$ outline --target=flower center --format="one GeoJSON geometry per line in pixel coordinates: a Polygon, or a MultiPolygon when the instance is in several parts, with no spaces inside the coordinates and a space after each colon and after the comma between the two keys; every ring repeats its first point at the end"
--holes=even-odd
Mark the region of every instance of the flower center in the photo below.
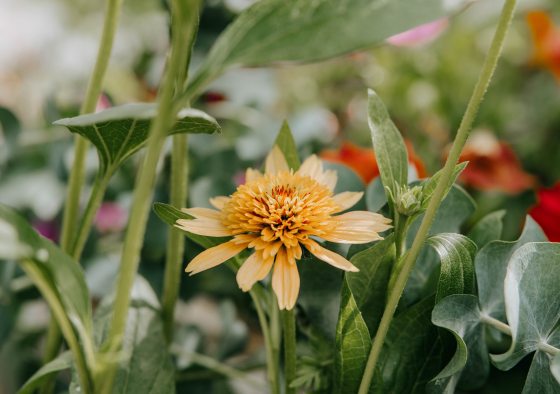
{"type": "Polygon", "coordinates": [[[289,172],[283,172],[276,175],[267,175],[239,187],[223,210],[223,223],[235,234],[251,234],[259,238],[266,243],[274,243],[279,241],[287,247],[293,247],[300,241],[306,239],[310,236],[320,236],[333,226],[331,215],[336,212],[337,206],[332,199],[332,192],[326,187],[307,176],[303,176],[289,172]]]}

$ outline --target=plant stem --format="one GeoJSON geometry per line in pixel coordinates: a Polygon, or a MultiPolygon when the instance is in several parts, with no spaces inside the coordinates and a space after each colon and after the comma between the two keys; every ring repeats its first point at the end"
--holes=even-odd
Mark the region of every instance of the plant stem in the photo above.
{"type": "Polygon", "coordinates": [[[265,313],[261,303],[261,295],[254,291],[255,286],[249,293],[255,306],[265,343],[265,348],[267,363],[267,376],[269,381],[272,394],[280,394],[280,391],[278,377],[277,358],[274,357],[274,350],[273,340],[271,336],[271,333],[265,313]]]}
{"type": "MultiPolygon", "coordinates": [[[[181,275],[181,268],[185,245],[184,234],[177,229],[171,228],[169,234],[166,257],[166,262],[162,300],[162,315],[164,326],[164,330],[168,343],[171,343],[173,336],[174,312],[179,290],[181,275]]],[[[170,202],[172,206],[185,206],[187,197],[188,171],[188,153],[187,136],[183,134],[173,136],[173,144],[171,158],[170,202]]]]}
{"type": "MultiPolygon", "coordinates": [[[[104,22],[96,60],[87,88],[84,100],[81,107],[80,113],[85,114],[93,112],[102,89],[103,80],[106,72],[118,24],[122,0],[107,0],[104,22]]],[[[76,134],[75,139],[74,158],[70,175],[63,215],[60,244],[63,251],[69,251],[76,228],[81,190],[84,184],[85,172],[85,159],[88,147],[87,140],[76,134]]],[[[47,344],[43,362],[47,363],[56,357],[60,348],[61,340],[61,334],[54,320],[50,323],[47,335],[47,344]]],[[[52,392],[52,384],[53,380],[50,378],[44,383],[42,393],[52,392]]]]}
{"type": "MultiPolygon", "coordinates": [[[[151,125],[145,155],[136,181],[130,217],[124,243],[119,272],[116,287],[116,293],[111,324],[107,340],[108,349],[116,352],[120,349],[125,331],[130,301],[130,294],[137,272],[141,248],[144,237],[150,206],[152,199],[158,161],[168,131],[173,124],[177,114],[172,106],[172,102],[177,74],[186,67],[187,53],[194,36],[194,29],[197,25],[199,5],[199,0],[192,0],[186,1],[172,0],[172,34],[171,49],[162,85],[158,95],[158,113],[151,125]]],[[[102,392],[110,392],[116,371],[117,365],[113,365],[108,371],[103,382],[102,392]]]]}
{"type": "Polygon", "coordinates": [[[444,196],[446,187],[451,179],[454,168],[467,139],[480,105],[491,80],[500,56],[506,34],[514,14],[516,0],[506,0],[499,21],[492,43],[487,55],[478,80],[471,97],[446,162],[442,171],[441,181],[437,185],[429,204],[415,239],[408,253],[404,258],[402,269],[398,276],[394,287],[391,291],[377,332],[374,339],[359,389],[358,394],[366,394],[369,390],[379,356],[392,319],[399,301],[415,262],[425,242],[435,216],[444,196]]]}
{"type": "Polygon", "coordinates": [[[289,385],[295,380],[296,372],[296,328],[294,310],[287,310],[282,312],[283,322],[284,343],[285,377],[285,394],[295,394],[296,390],[289,385]]]}

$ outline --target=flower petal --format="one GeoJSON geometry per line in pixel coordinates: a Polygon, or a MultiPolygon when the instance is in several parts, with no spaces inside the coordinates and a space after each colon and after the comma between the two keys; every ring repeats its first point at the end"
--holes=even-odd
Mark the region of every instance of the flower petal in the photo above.
{"type": "Polygon", "coordinates": [[[320,237],[331,242],[344,243],[353,243],[355,244],[371,242],[382,238],[378,233],[387,230],[393,226],[389,225],[391,221],[379,214],[366,211],[355,211],[332,217],[336,222],[336,227],[320,237]]]}
{"type": "Polygon", "coordinates": [[[216,237],[224,237],[233,235],[230,229],[223,225],[222,221],[217,219],[204,218],[200,219],[195,219],[191,220],[185,219],[177,219],[175,226],[180,229],[191,233],[205,236],[216,237]]]}
{"type": "Polygon", "coordinates": [[[209,201],[211,205],[220,210],[224,208],[224,207],[231,199],[230,197],[224,196],[217,196],[209,199],[209,201]]]}
{"type": "Polygon", "coordinates": [[[246,170],[245,179],[245,183],[248,183],[258,179],[262,177],[263,176],[260,171],[251,168],[247,168],[246,170]]]}
{"type": "Polygon", "coordinates": [[[289,310],[294,307],[299,293],[300,283],[300,279],[296,263],[288,261],[286,253],[284,249],[281,249],[277,254],[272,277],[272,287],[277,297],[279,308],[289,310]]]}
{"type": "Polygon", "coordinates": [[[265,164],[265,173],[271,175],[277,174],[282,171],[289,171],[289,167],[284,156],[279,147],[275,145],[267,156],[265,164]]]}
{"type": "Polygon", "coordinates": [[[332,197],[334,201],[339,207],[339,208],[335,213],[341,212],[346,210],[350,208],[356,204],[362,197],[364,193],[362,192],[344,192],[335,195],[332,197]]]}
{"type": "Polygon", "coordinates": [[[181,211],[195,218],[200,219],[220,219],[221,215],[220,211],[214,210],[214,209],[194,207],[195,208],[182,208],[181,211]]]}
{"type": "Polygon", "coordinates": [[[357,272],[360,270],[344,257],[321,246],[316,242],[310,239],[309,239],[304,242],[305,247],[316,257],[325,262],[337,268],[341,269],[345,271],[353,272],[357,272]]]}
{"type": "Polygon", "coordinates": [[[265,278],[271,270],[274,259],[273,258],[263,259],[261,253],[255,252],[244,262],[238,271],[236,277],[239,287],[245,292],[249,291],[256,282],[265,278]]]}
{"type": "Polygon", "coordinates": [[[193,275],[221,264],[239,253],[246,248],[247,244],[245,243],[238,243],[234,240],[232,240],[206,250],[196,256],[186,267],[185,271],[193,275]]]}
{"type": "Polygon", "coordinates": [[[331,170],[324,171],[322,161],[315,155],[310,155],[302,164],[297,173],[303,176],[308,176],[315,180],[319,183],[324,185],[332,191],[336,185],[337,179],[337,175],[335,171],[331,170]]]}

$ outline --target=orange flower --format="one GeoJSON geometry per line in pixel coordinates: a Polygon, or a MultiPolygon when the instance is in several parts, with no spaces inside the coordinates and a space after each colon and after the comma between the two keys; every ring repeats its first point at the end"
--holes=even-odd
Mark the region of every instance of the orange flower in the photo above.
{"type": "Polygon", "coordinates": [[[380,239],[379,233],[390,228],[390,220],[378,214],[366,211],[357,211],[340,214],[358,202],[364,193],[358,192],[344,192],[333,196],[333,191],[337,181],[336,171],[323,171],[322,162],[314,155],[308,158],[297,171],[290,170],[283,155],[278,147],[274,147],[266,159],[264,175],[253,169],[247,169],[245,184],[239,186],[233,195],[213,198],[210,202],[218,210],[203,208],[192,208],[182,210],[196,219],[192,220],[177,220],[176,227],[195,234],[214,237],[229,236],[233,239],[198,254],[188,265],[186,271],[192,275],[216,266],[235,256],[248,247],[254,251],[243,264],[237,274],[237,281],[242,291],[248,291],[256,282],[265,278],[272,269],[272,287],[277,297],[280,309],[293,309],[299,292],[300,282],[296,261],[302,257],[302,246],[321,260],[345,271],[359,271],[347,259],[321,246],[314,238],[319,238],[333,242],[353,244],[365,243],[380,239]]]}
{"type": "Polygon", "coordinates": [[[548,69],[556,78],[560,83],[560,29],[555,27],[551,18],[546,12],[540,11],[534,11],[527,14],[527,22],[530,28],[534,45],[534,51],[532,59],[532,63],[536,66],[548,69]]]}
{"type": "MultiPolygon", "coordinates": [[[[366,184],[368,183],[379,175],[379,171],[375,155],[373,150],[369,148],[362,148],[350,142],[344,142],[338,150],[325,150],[320,153],[321,158],[328,161],[345,164],[357,172],[366,184]]],[[[419,178],[425,178],[427,175],[424,164],[421,160],[415,153],[411,143],[405,140],[409,158],[409,163],[413,165],[419,178]]]]}
{"type": "Polygon", "coordinates": [[[498,190],[510,194],[517,194],[534,186],[535,182],[535,178],[523,170],[519,161],[511,147],[506,142],[498,141],[494,135],[489,132],[483,131],[474,132],[468,141],[460,158],[460,162],[466,161],[470,162],[460,177],[461,181],[466,185],[476,189],[485,191],[498,190]]]}

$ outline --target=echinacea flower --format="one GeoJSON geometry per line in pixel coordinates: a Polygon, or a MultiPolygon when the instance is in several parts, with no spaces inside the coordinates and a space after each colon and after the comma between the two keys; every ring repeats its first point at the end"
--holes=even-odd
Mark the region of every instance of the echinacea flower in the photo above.
{"type": "Polygon", "coordinates": [[[535,185],[535,180],[533,176],[524,171],[513,149],[505,141],[500,141],[490,132],[481,130],[474,132],[468,141],[460,157],[461,162],[468,161],[469,163],[465,170],[460,174],[460,179],[465,185],[481,191],[500,191],[512,195],[517,194],[529,189],[535,185]]]}
{"type": "MultiPolygon", "coordinates": [[[[362,179],[367,184],[379,175],[379,171],[374,151],[370,148],[363,148],[350,142],[344,142],[338,150],[325,150],[320,153],[320,157],[325,160],[346,165],[353,169],[362,179]]],[[[413,148],[409,141],[405,141],[409,158],[409,163],[413,166],[416,171],[418,178],[423,178],[427,176],[424,164],[421,160],[415,153],[413,148]]]]}
{"type": "Polygon", "coordinates": [[[527,14],[527,22],[530,28],[534,45],[534,51],[531,63],[536,66],[548,69],[556,78],[560,83],[560,29],[555,26],[549,14],[542,11],[534,11],[527,14]]]}
{"type": "Polygon", "coordinates": [[[237,274],[237,281],[242,291],[248,291],[257,281],[263,280],[272,269],[272,287],[277,297],[280,309],[292,309],[297,301],[300,284],[297,262],[302,256],[303,247],[319,259],[339,269],[354,272],[359,271],[346,258],[321,246],[317,238],[338,243],[359,244],[382,239],[379,233],[390,228],[390,220],[376,213],[361,211],[341,213],[356,204],[362,196],[362,192],[345,192],[334,195],[333,190],[337,181],[336,172],[329,170],[325,171],[320,160],[314,155],[308,158],[297,171],[291,170],[279,148],[275,146],[266,159],[264,175],[253,169],[247,169],[245,182],[230,197],[222,196],[211,199],[211,203],[217,210],[205,208],[191,208],[182,210],[192,216],[193,220],[178,219],[175,227],[196,234],[213,237],[233,237],[232,239],[198,254],[185,269],[192,275],[219,265],[246,249],[254,251],[243,263],[237,274]]]}
{"type": "Polygon", "coordinates": [[[550,188],[540,188],[537,192],[537,204],[531,209],[529,213],[533,218],[542,228],[548,239],[552,242],[560,242],[560,181],[550,188]]]}

